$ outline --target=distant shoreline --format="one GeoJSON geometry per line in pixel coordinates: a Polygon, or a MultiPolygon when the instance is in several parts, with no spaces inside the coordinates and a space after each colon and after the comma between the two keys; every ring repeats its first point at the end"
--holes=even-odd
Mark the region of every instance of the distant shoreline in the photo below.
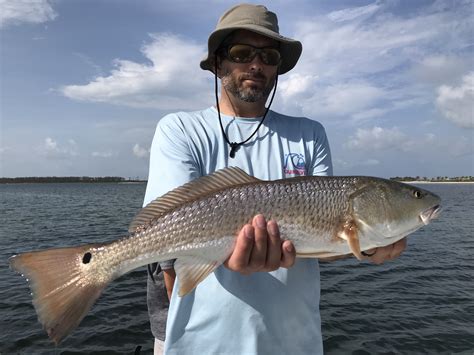
{"type": "Polygon", "coordinates": [[[146,183],[148,180],[132,179],[127,179],[120,177],[18,177],[16,178],[0,178],[0,184],[14,184],[37,183],[119,183],[123,184],[134,183],[146,183]]]}
{"type": "MultiPolygon", "coordinates": [[[[12,184],[35,183],[109,183],[134,184],[147,183],[147,180],[135,179],[119,177],[57,177],[54,176],[50,177],[26,177],[4,178],[0,178],[0,184],[12,184]]],[[[388,179],[411,184],[431,184],[435,183],[452,184],[474,184],[474,177],[468,176],[470,177],[455,177],[442,180],[435,179],[431,180],[416,180],[409,177],[402,178],[394,177],[388,179]]]]}
{"type": "Polygon", "coordinates": [[[445,184],[474,184],[474,181],[411,181],[405,180],[407,181],[401,180],[396,180],[404,183],[415,184],[438,184],[436,183],[445,184]]]}

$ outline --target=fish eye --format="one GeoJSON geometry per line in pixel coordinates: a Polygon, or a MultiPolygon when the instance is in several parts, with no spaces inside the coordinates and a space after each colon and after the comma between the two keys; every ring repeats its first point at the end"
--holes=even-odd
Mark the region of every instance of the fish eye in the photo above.
{"type": "Polygon", "coordinates": [[[419,199],[423,196],[422,195],[421,191],[418,190],[414,190],[413,192],[413,196],[418,199],[419,199]]]}

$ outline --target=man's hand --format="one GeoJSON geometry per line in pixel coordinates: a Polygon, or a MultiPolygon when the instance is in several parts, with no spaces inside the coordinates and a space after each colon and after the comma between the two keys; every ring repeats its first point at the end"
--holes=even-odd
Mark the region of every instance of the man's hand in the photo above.
{"type": "Polygon", "coordinates": [[[253,218],[252,224],[245,225],[238,234],[235,247],[232,253],[224,264],[230,270],[239,272],[246,275],[256,272],[266,272],[273,271],[281,267],[289,268],[294,265],[296,254],[294,246],[291,241],[281,241],[277,223],[271,220],[267,223],[263,215],[258,215],[253,218]]]}
{"type": "Polygon", "coordinates": [[[380,247],[376,248],[366,251],[367,254],[373,254],[375,251],[375,254],[368,259],[375,264],[381,264],[385,261],[392,260],[400,256],[402,252],[406,249],[407,243],[406,237],[390,245],[384,247],[380,247]]]}

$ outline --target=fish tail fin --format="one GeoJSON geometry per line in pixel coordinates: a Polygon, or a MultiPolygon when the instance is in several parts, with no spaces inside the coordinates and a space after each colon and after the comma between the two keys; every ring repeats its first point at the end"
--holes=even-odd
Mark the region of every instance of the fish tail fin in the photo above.
{"type": "Polygon", "coordinates": [[[32,292],[33,302],[38,318],[51,339],[57,344],[65,337],[76,328],[95,302],[112,277],[98,277],[91,259],[95,249],[104,245],[91,244],[78,247],[50,249],[42,251],[30,252],[17,255],[10,258],[10,266],[27,278],[32,292]]]}

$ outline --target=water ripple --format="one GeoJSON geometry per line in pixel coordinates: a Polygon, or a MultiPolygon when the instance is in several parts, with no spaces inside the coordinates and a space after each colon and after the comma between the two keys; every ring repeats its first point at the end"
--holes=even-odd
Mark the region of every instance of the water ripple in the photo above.
{"type": "MultiPolygon", "coordinates": [[[[349,259],[331,263],[321,263],[321,314],[325,354],[474,354],[474,286],[473,279],[474,229],[474,185],[434,185],[428,188],[441,196],[444,208],[440,219],[413,234],[409,239],[407,251],[398,259],[380,266],[349,259]]],[[[0,185],[0,193],[3,203],[0,207],[0,236],[2,243],[0,257],[0,353],[31,354],[131,354],[139,344],[143,354],[152,353],[153,340],[150,329],[146,305],[146,272],[143,268],[129,273],[110,285],[78,328],[58,347],[54,347],[45,334],[36,318],[26,281],[9,269],[7,260],[13,254],[29,250],[113,240],[126,234],[128,224],[141,206],[145,186],[138,184],[26,184],[22,185],[0,185]]]]}

